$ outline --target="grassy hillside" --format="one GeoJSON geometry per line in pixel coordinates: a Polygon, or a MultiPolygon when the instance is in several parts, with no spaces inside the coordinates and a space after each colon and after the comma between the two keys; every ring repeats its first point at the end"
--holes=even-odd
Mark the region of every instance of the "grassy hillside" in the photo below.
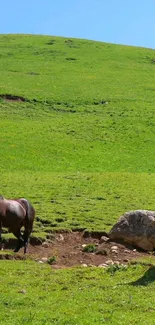
{"type": "Polygon", "coordinates": [[[155,118],[154,114],[155,68],[155,51],[150,49],[131,47],[83,40],[41,36],[21,35],[0,35],[0,68],[1,72],[0,85],[0,137],[1,141],[0,152],[1,184],[0,192],[7,197],[14,196],[24,196],[30,199],[36,208],[39,219],[35,225],[35,232],[45,234],[52,229],[62,228],[73,229],[109,229],[119,215],[127,210],[139,208],[155,209],[155,187],[154,132],[155,118]],[[20,101],[3,99],[6,94],[22,97],[20,101]]]}
{"type": "MultiPolygon", "coordinates": [[[[142,208],[155,210],[155,189],[154,132],[155,50],[124,46],[74,39],[25,35],[0,35],[0,169],[1,173],[0,192],[7,197],[27,197],[35,206],[37,213],[33,235],[42,238],[55,229],[73,229],[108,230],[122,213],[128,210],[142,208]]],[[[147,262],[144,261],[138,265],[111,265],[107,269],[91,267],[60,270],[53,270],[50,266],[27,260],[19,261],[0,261],[0,286],[1,296],[0,305],[1,323],[5,325],[24,324],[60,324],[64,325],[103,324],[154,324],[154,258],[150,256],[147,262]]]]}
{"type": "Polygon", "coordinates": [[[154,304],[155,294],[154,273],[155,267],[146,265],[132,265],[128,267],[124,267],[116,268],[112,267],[105,270],[102,268],[77,268],[62,270],[52,270],[49,266],[27,261],[1,261],[0,275],[2,281],[0,282],[1,298],[0,302],[1,318],[1,324],[6,325],[24,324],[37,325],[61,324],[64,325],[96,325],[106,324],[113,325],[122,325],[126,324],[139,325],[154,325],[155,309],[154,304]]]}
{"type": "Polygon", "coordinates": [[[124,102],[124,101],[130,105],[133,101],[146,101],[150,103],[153,101],[154,81],[154,50],[125,46],[121,46],[104,43],[74,39],[69,39],[53,37],[22,35],[1,35],[1,69],[2,73],[1,86],[1,92],[8,92],[14,94],[22,95],[30,99],[35,99],[43,101],[48,100],[55,103],[59,101],[63,103],[73,104],[92,104],[96,101],[107,100],[117,103],[124,102]]]}

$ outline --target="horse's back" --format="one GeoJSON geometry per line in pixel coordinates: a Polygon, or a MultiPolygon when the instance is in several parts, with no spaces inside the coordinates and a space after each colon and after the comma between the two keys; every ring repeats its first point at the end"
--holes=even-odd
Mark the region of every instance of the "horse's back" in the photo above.
{"type": "Polygon", "coordinates": [[[0,221],[4,227],[8,227],[16,225],[24,225],[29,228],[32,228],[35,216],[35,210],[31,204],[28,200],[24,198],[14,199],[6,199],[1,196],[0,197],[0,221]]]}
{"type": "Polygon", "coordinates": [[[24,198],[18,199],[6,199],[0,195],[0,241],[1,239],[1,233],[2,227],[7,228],[17,237],[18,241],[17,246],[14,251],[17,252],[23,245],[24,247],[24,253],[26,253],[27,249],[28,241],[33,228],[33,223],[35,215],[35,210],[28,200],[24,198]],[[21,232],[21,228],[24,227],[23,235],[21,232]]]}
{"type": "Polygon", "coordinates": [[[0,213],[2,225],[5,227],[7,227],[11,228],[18,225],[22,224],[25,218],[26,214],[26,212],[21,204],[14,200],[10,200],[4,199],[2,202],[0,199],[0,213]]]}

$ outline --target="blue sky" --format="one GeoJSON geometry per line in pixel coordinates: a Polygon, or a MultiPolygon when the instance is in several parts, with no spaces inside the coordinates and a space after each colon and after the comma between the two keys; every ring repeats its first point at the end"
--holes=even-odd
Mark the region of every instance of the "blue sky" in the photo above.
{"type": "Polygon", "coordinates": [[[82,0],[1,0],[0,30],[0,34],[11,33],[38,34],[82,38],[106,42],[146,47],[155,49],[155,0],[82,0]]]}

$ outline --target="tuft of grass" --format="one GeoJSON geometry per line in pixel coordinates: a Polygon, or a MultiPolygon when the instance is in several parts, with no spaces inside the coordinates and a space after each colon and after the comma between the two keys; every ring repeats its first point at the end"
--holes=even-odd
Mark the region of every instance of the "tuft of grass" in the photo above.
{"type": "Polygon", "coordinates": [[[93,253],[96,251],[96,245],[94,244],[87,244],[83,249],[84,252],[93,253]]]}
{"type": "Polygon", "coordinates": [[[107,272],[110,273],[112,275],[116,274],[114,273],[118,271],[123,271],[127,270],[128,266],[129,265],[121,264],[117,265],[119,264],[113,264],[109,266],[108,265],[107,272]]]}
{"type": "Polygon", "coordinates": [[[51,256],[53,257],[48,258],[48,262],[47,260],[48,264],[52,265],[52,264],[56,263],[56,259],[57,261],[56,256],[51,256]]]}

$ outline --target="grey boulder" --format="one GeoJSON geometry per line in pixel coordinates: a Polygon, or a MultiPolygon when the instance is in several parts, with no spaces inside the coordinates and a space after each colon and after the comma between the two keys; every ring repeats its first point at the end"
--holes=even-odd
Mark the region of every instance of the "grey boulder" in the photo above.
{"type": "Polygon", "coordinates": [[[118,240],[116,241],[122,240],[127,243],[140,248],[146,251],[152,251],[155,247],[155,211],[143,210],[138,210],[134,211],[130,211],[121,216],[117,222],[112,228],[109,233],[109,236],[110,240],[118,240]]]}

